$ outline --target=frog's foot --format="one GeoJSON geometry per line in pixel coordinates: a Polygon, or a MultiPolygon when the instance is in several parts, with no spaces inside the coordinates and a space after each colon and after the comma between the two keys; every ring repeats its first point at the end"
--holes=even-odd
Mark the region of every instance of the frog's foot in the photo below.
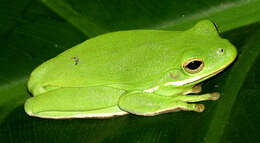
{"type": "Polygon", "coordinates": [[[194,102],[208,100],[215,100],[219,98],[219,94],[217,93],[210,94],[196,95],[190,95],[170,96],[162,96],[151,93],[133,93],[131,94],[127,94],[120,97],[119,102],[119,107],[120,109],[133,114],[148,116],[151,116],[159,114],[164,113],[182,110],[186,111],[190,111],[203,112],[204,110],[204,105],[200,104],[191,104],[186,102],[194,102]]]}

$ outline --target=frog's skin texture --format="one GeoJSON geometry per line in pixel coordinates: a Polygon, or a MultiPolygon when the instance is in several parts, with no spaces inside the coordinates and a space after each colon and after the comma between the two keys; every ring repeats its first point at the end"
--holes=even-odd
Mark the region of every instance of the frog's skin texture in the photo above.
{"type": "Polygon", "coordinates": [[[219,97],[219,93],[212,93],[197,95],[201,90],[199,83],[215,75],[220,72],[235,60],[237,53],[235,47],[227,40],[220,37],[213,23],[208,20],[202,20],[192,28],[185,31],[140,30],[120,31],[101,35],[86,41],[66,51],[42,64],[32,72],[28,84],[28,89],[34,95],[25,102],[25,110],[28,115],[44,118],[103,118],[127,114],[129,113],[138,115],[151,116],[163,113],[181,110],[201,112],[205,109],[202,104],[196,104],[192,102],[211,100],[217,100],[219,97]]]}

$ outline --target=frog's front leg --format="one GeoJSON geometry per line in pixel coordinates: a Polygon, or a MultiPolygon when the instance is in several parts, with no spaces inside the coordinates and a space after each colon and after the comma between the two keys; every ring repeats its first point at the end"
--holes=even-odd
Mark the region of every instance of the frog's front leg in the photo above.
{"type": "Polygon", "coordinates": [[[176,97],[175,96],[176,100],[180,100],[186,102],[196,102],[210,100],[218,100],[220,96],[220,94],[216,92],[212,93],[208,93],[199,95],[185,95],[176,97]]]}
{"type": "Polygon", "coordinates": [[[187,102],[195,102],[209,100],[216,100],[220,97],[218,93],[211,93],[199,95],[183,95],[165,96],[159,95],[152,93],[133,93],[131,94],[127,94],[120,97],[119,102],[119,107],[123,110],[129,112],[133,114],[148,116],[158,115],[157,114],[169,112],[181,110],[187,111],[191,111],[202,112],[204,109],[204,105],[200,104],[192,104],[187,102]]]}

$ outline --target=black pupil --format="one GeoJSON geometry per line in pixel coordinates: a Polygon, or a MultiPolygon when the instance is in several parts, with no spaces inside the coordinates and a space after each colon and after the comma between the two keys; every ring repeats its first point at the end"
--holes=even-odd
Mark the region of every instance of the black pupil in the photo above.
{"type": "Polygon", "coordinates": [[[202,63],[201,61],[191,61],[186,67],[190,69],[190,70],[194,70],[198,68],[199,68],[202,63]]]}

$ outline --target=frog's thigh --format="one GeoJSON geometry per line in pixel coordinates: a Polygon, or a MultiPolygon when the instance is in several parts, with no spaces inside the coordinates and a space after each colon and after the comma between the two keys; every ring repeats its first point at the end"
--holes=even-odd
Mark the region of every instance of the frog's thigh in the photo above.
{"type": "Polygon", "coordinates": [[[147,116],[151,116],[156,115],[161,113],[165,113],[175,111],[181,110],[192,111],[201,112],[204,110],[204,106],[200,104],[189,104],[183,101],[179,100],[174,97],[166,96],[162,96],[151,93],[134,93],[132,94],[127,94],[120,97],[119,102],[119,108],[123,110],[131,113],[134,114],[147,116]]]}
{"type": "Polygon", "coordinates": [[[104,118],[119,115],[123,115],[128,113],[119,109],[117,105],[120,96],[124,91],[108,87],[102,87],[97,86],[95,87],[73,88],[62,88],[50,91],[34,97],[30,98],[26,101],[25,107],[25,111],[30,115],[45,118],[100,118],[104,118]]]}

